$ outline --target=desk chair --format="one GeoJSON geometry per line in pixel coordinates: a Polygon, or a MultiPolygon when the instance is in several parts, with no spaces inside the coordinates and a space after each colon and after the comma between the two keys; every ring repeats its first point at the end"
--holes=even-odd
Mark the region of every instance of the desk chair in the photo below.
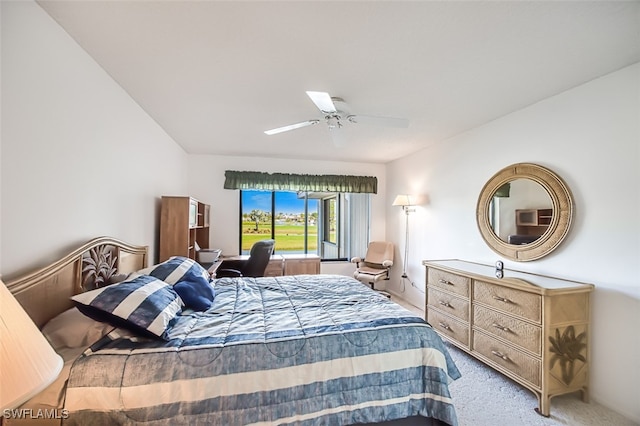
{"type": "Polygon", "coordinates": [[[357,280],[370,285],[372,289],[375,289],[375,283],[379,281],[389,279],[389,268],[393,265],[394,251],[394,247],[393,243],[381,241],[373,241],[369,243],[366,254],[364,258],[356,257],[352,258],[351,262],[356,264],[356,269],[353,275],[357,280]]]}
{"type": "Polygon", "coordinates": [[[216,278],[229,277],[262,277],[269,262],[274,249],[275,243],[273,239],[259,241],[253,244],[250,253],[249,258],[245,260],[223,260],[216,272],[216,278]]]}

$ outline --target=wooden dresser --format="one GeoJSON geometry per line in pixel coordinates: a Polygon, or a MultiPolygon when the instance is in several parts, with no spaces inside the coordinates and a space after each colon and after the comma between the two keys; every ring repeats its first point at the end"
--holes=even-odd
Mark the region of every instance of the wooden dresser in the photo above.
{"type": "Polygon", "coordinates": [[[590,331],[590,295],[594,285],[504,269],[504,278],[495,278],[495,267],[457,260],[422,261],[426,268],[426,319],[443,338],[534,392],[540,404],[536,411],[545,416],[550,415],[550,397],[581,390],[583,400],[588,401],[588,379],[590,331]]]}

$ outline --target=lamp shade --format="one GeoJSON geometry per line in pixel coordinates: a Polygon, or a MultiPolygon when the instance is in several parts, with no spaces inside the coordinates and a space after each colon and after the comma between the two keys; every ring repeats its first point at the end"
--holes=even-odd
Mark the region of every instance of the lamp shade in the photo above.
{"type": "Polygon", "coordinates": [[[53,349],[44,336],[18,302],[0,279],[0,409],[16,408],[44,389],[56,379],[62,369],[63,363],[62,359],[53,349]]]}
{"type": "Polygon", "coordinates": [[[415,197],[411,195],[397,195],[392,205],[395,206],[411,206],[416,205],[416,197],[415,197]]]}

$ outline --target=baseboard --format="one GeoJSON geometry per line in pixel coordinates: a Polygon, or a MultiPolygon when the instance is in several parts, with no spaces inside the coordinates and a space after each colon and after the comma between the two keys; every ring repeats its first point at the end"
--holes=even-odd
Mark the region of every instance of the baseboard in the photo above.
{"type": "Polygon", "coordinates": [[[412,303],[406,299],[396,292],[386,289],[386,292],[391,294],[393,300],[397,302],[402,305],[405,305],[405,307],[410,308],[417,310],[423,314],[424,317],[424,307],[422,306],[418,306],[413,303],[412,303]]]}

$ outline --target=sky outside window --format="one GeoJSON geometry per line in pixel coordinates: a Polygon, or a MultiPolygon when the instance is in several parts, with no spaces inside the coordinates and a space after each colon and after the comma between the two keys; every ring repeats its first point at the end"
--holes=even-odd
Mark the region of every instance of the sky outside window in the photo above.
{"type": "MultiPolygon", "coordinates": [[[[272,191],[245,190],[242,192],[243,196],[243,211],[260,210],[270,212],[271,210],[271,197],[272,191]]],[[[277,203],[276,208],[276,213],[304,213],[304,199],[299,199],[296,192],[282,191],[278,191],[276,194],[277,203]]],[[[310,200],[310,203],[315,201],[317,200],[310,200]]]]}

